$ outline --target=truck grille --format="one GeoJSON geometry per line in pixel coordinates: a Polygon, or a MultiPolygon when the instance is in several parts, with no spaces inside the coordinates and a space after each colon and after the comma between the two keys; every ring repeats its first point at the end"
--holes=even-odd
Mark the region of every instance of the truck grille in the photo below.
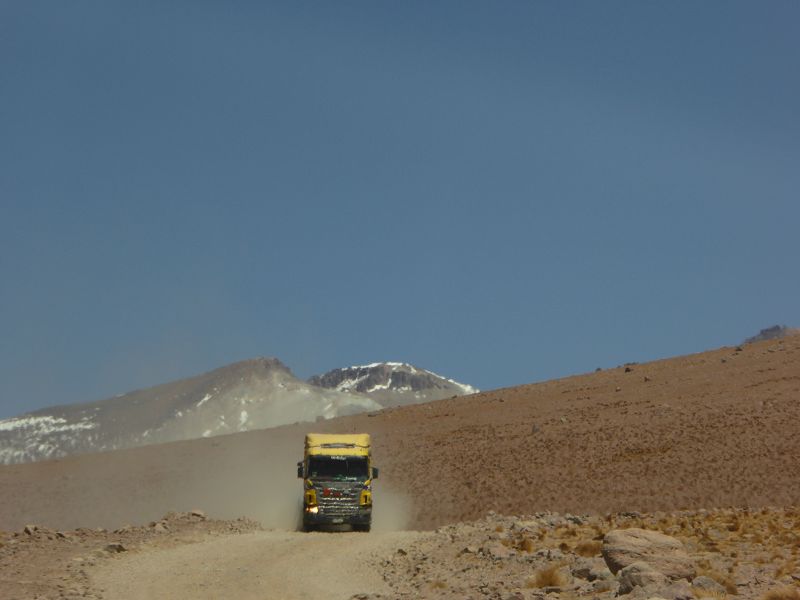
{"type": "MultiPolygon", "coordinates": [[[[341,490],[341,496],[332,495],[326,496],[318,492],[318,497],[319,505],[323,514],[333,516],[347,516],[357,514],[359,507],[359,498],[358,493],[341,490]]],[[[339,493],[338,489],[335,493],[339,493]]]]}

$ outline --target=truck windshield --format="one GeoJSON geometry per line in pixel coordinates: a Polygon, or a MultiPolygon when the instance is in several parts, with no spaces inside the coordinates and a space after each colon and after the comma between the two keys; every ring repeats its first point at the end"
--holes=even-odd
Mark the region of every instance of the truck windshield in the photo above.
{"type": "Polygon", "coordinates": [[[368,479],[368,463],[366,458],[362,457],[343,457],[313,456],[309,457],[308,470],[308,477],[312,479],[349,481],[364,480],[368,479]]]}

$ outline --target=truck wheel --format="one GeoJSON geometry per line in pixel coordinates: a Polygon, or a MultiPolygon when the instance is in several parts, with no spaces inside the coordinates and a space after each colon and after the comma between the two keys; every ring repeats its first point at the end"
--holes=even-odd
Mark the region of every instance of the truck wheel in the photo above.
{"type": "Polygon", "coordinates": [[[371,523],[366,523],[368,524],[359,524],[353,525],[353,530],[359,532],[370,532],[371,528],[371,523]]]}
{"type": "Polygon", "coordinates": [[[315,530],[315,526],[309,523],[304,522],[302,528],[303,532],[311,532],[315,530]]]}

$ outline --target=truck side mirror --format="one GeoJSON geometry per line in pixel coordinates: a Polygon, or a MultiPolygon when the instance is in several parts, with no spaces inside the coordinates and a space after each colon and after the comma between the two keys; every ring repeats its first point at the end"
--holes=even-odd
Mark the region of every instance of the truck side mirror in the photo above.
{"type": "Polygon", "coordinates": [[[299,478],[303,478],[303,462],[301,461],[297,463],[297,477],[299,478]]]}
{"type": "Polygon", "coordinates": [[[377,467],[373,467],[372,470],[372,477],[373,479],[377,479],[379,476],[379,470],[377,467]]]}

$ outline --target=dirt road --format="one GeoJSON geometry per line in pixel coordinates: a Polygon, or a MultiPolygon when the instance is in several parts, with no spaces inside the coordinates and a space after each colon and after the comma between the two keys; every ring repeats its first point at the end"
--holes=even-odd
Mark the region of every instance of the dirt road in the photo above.
{"type": "Polygon", "coordinates": [[[129,554],[122,554],[98,566],[91,575],[94,587],[103,593],[104,597],[125,600],[158,598],[233,599],[264,599],[349,598],[355,593],[389,591],[377,567],[378,562],[394,553],[399,547],[427,534],[415,532],[355,533],[305,533],[282,531],[268,531],[241,535],[228,535],[174,548],[145,548],[129,554]]]}

